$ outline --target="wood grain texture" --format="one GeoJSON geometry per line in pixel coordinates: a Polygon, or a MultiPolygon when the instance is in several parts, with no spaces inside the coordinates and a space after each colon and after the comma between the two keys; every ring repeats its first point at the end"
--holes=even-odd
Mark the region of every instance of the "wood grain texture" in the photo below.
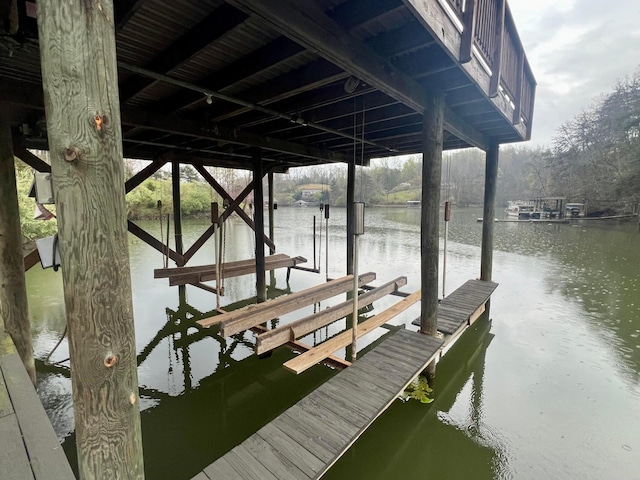
{"type": "Polygon", "coordinates": [[[29,317],[25,276],[25,270],[22,247],[22,240],[16,182],[11,130],[8,122],[3,118],[2,105],[0,105],[0,334],[3,330],[10,334],[27,371],[33,383],[35,383],[35,368],[29,317]]]}
{"type": "MultiPolygon", "coordinates": [[[[351,342],[352,338],[352,331],[346,331],[324,342],[310,350],[290,360],[284,364],[285,368],[297,374],[301,373],[341,348],[348,346],[351,342]]],[[[359,324],[358,329],[358,338],[362,337],[381,325],[387,322],[420,300],[421,293],[419,290],[375,316],[359,324]]]]}
{"type": "MultiPolygon", "coordinates": [[[[495,216],[495,200],[497,185],[497,178],[499,155],[499,144],[492,143],[486,154],[484,203],[483,208],[483,218],[492,220],[495,216]]],[[[481,260],[480,278],[486,281],[490,281],[492,277],[493,243],[494,235],[494,221],[483,222],[482,231],[481,260]]]]}
{"type": "Polygon", "coordinates": [[[140,479],[144,477],[127,232],[121,127],[112,1],[108,0],[41,0],[37,5],[40,51],[49,143],[58,220],[63,281],[68,329],[79,470],[80,478],[103,479],[119,478],[140,479]]]}
{"type": "MultiPolygon", "coordinates": [[[[277,328],[268,331],[260,335],[256,339],[256,354],[261,354],[285,344],[289,341],[302,337],[316,330],[350,314],[353,313],[353,301],[346,301],[316,313],[277,328]]],[[[360,308],[367,306],[386,295],[396,291],[402,286],[406,285],[407,280],[406,277],[400,277],[381,286],[360,295],[359,294],[358,303],[360,308]]]]}
{"type": "Polygon", "coordinates": [[[438,285],[439,277],[438,273],[439,243],[439,209],[441,180],[445,95],[437,92],[429,96],[429,104],[424,113],[423,122],[423,154],[421,218],[421,288],[422,292],[421,305],[421,332],[431,335],[435,335],[437,331],[438,285]]]}
{"type": "MultiPolygon", "coordinates": [[[[295,479],[320,478],[389,406],[424,367],[434,359],[442,345],[442,341],[432,337],[402,330],[391,335],[347,369],[339,373],[211,465],[204,472],[213,478],[209,472],[216,472],[216,478],[224,478],[225,469],[243,470],[243,478],[270,478],[295,479]]],[[[230,474],[227,478],[237,478],[230,474]]]]}

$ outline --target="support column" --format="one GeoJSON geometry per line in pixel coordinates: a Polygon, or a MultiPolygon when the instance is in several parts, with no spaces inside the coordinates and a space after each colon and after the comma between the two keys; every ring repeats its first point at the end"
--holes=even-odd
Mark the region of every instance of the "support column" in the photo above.
{"type": "Polygon", "coordinates": [[[355,190],[356,170],[355,157],[352,162],[348,163],[347,188],[347,217],[346,266],[346,271],[347,275],[353,274],[354,268],[354,234],[355,208],[354,204],[355,200],[355,190]]]}
{"type": "Polygon", "coordinates": [[[172,199],[174,223],[174,232],[176,253],[182,256],[184,247],[183,246],[181,214],[180,189],[180,163],[177,161],[172,161],[172,199]]]}
{"type": "Polygon", "coordinates": [[[257,301],[258,303],[266,301],[265,259],[264,244],[264,212],[263,208],[264,204],[263,191],[263,171],[262,158],[260,149],[255,149],[253,153],[254,202],[255,243],[256,247],[255,253],[256,267],[256,281],[257,301]]]}
{"type": "MultiPolygon", "coordinates": [[[[269,226],[269,237],[273,242],[274,238],[274,173],[269,171],[268,176],[268,204],[269,226]]],[[[270,246],[270,255],[276,254],[275,248],[270,246]]]]}
{"type": "Polygon", "coordinates": [[[69,340],[78,461],[80,479],[144,479],[135,340],[127,231],[121,126],[112,1],[90,2],[82,0],[65,0],[62,9],[59,0],[39,0],[37,12],[42,76],[54,189],[57,209],[62,273],[69,340]]]}
{"type": "Polygon", "coordinates": [[[481,259],[481,268],[480,279],[488,281],[492,280],[493,237],[494,231],[495,204],[497,177],[499,153],[499,144],[492,141],[486,153],[485,180],[482,236],[481,259]]]}
{"type": "Polygon", "coordinates": [[[428,107],[424,113],[423,122],[423,136],[424,142],[422,176],[421,227],[421,317],[420,328],[421,332],[430,335],[435,335],[437,331],[439,242],[439,211],[441,180],[443,136],[445,101],[443,93],[438,92],[428,96],[428,107]]]}
{"type": "MultiPolygon", "coordinates": [[[[183,266],[186,262],[182,256],[184,252],[182,230],[180,181],[180,162],[174,160],[172,163],[172,199],[174,226],[175,252],[180,256],[180,264],[177,266],[183,266]]],[[[178,285],[179,300],[180,304],[186,303],[186,285],[178,285]]]]}
{"type": "Polygon", "coordinates": [[[35,385],[35,369],[28,309],[27,295],[22,247],[22,239],[15,173],[11,131],[9,123],[3,117],[2,105],[0,105],[0,334],[3,330],[10,335],[31,380],[35,385]]]}

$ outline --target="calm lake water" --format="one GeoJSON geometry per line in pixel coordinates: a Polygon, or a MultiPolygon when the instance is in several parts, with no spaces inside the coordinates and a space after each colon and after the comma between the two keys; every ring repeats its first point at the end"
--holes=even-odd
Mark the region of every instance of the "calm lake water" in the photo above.
{"type": "MultiPolygon", "coordinates": [[[[501,284],[492,298],[490,315],[477,322],[439,365],[433,404],[395,402],[328,473],[326,479],[640,479],[640,234],[635,223],[609,223],[604,221],[571,225],[495,223],[494,280],[501,284]]],[[[224,339],[193,327],[192,317],[216,308],[215,295],[188,286],[185,304],[180,302],[177,287],[169,287],[167,279],[153,279],[153,269],[162,267],[162,255],[131,236],[130,245],[146,472],[149,479],[188,479],[336,373],[320,365],[296,377],[281,366],[295,354],[281,347],[271,358],[260,360],[253,354],[253,334],[247,333],[224,339]]],[[[45,361],[65,328],[61,274],[34,268],[27,275],[40,396],[71,461],[76,463],[70,380],[67,365],[67,340],[45,361]]],[[[419,209],[370,209],[366,212],[366,232],[360,241],[360,272],[375,271],[378,285],[403,274],[409,279],[404,291],[419,289],[419,209]]],[[[483,214],[479,208],[454,210],[449,230],[446,292],[479,275],[481,226],[475,219],[483,214]]],[[[281,208],[276,211],[275,238],[279,253],[304,256],[313,264],[312,216],[322,217],[316,209],[281,208]]],[[[329,223],[329,277],[344,276],[345,210],[334,208],[329,223]]],[[[294,270],[288,287],[284,271],[276,272],[271,295],[303,289],[325,281],[325,229],[323,221],[321,275],[294,270]]],[[[252,231],[239,221],[231,220],[228,227],[226,261],[250,258],[254,243],[252,231]]],[[[239,303],[255,295],[254,276],[227,279],[222,306],[239,303]]],[[[184,224],[187,247],[208,226],[205,222],[189,221],[184,224]]],[[[308,343],[320,342],[344,327],[344,320],[302,340],[308,343]]],[[[214,248],[210,241],[190,264],[212,263],[214,248]]],[[[416,306],[394,320],[393,324],[409,324],[420,313],[416,306]]],[[[362,347],[387,333],[381,328],[361,341],[362,347]]],[[[372,314],[398,301],[391,298],[378,301],[372,314]]],[[[145,222],[142,226],[159,236],[159,222],[145,222]]],[[[301,313],[281,317],[282,323],[314,311],[310,306],[301,313]]],[[[337,298],[314,306],[321,309],[345,299],[337,298]]]]}

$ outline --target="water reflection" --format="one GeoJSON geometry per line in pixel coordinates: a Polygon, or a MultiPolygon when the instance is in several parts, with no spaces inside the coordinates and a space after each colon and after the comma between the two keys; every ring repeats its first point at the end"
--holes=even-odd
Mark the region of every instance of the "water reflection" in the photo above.
{"type": "MultiPolygon", "coordinates": [[[[329,473],[329,478],[488,478],[634,478],[638,470],[637,453],[640,448],[640,309],[639,292],[640,236],[634,224],[533,224],[497,223],[493,273],[500,286],[492,299],[492,325],[487,321],[446,356],[439,368],[435,402],[429,406],[396,403],[329,473]]],[[[133,238],[130,243],[137,349],[141,359],[139,377],[141,385],[143,434],[148,478],[188,478],[335,373],[321,366],[296,377],[280,366],[294,354],[281,348],[270,359],[258,360],[253,354],[253,335],[243,334],[226,340],[193,325],[195,316],[211,314],[216,304],[214,295],[189,287],[183,302],[166,280],[153,278],[152,269],[162,266],[161,255],[133,238]]],[[[39,393],[70,457],[75,459],[70,384],[65,367],[42,364],[65,327],[60,275],[34,268],[27,276],[39,374],[39,393]]],[[[365,236],[360,238],[361,271],[373,270],[378,274],[377,285],[403,274],[408,277],[407,292],[420,288],[419,209],[369,209],[365,236]]],[[[447,292],[478,275],[481,231],[480,209],[456,209],[449,230],[447,292]]],[[[279,252],[313,259],[312,209],[280,209],[276,212],[275,239],[279,252]]],[[[292,271],[291,286],[297,291],[322,283],[326,274],[334,278],[345,275],[345,211],[333,208],[329,226],[329,272],[324,271],[325,250],[321,254],[321,275],[292,271]]],[[[240,223],[229,223],[227,261],[250,258],[254,247],[252,230],[240,223]]],[[[255,295],[255,275],[229,279],[222,307],[230,308],[255,295]]],[[[190,245],[208,225],[204,221],[185,222],[185,245],[190,245]]],[[[283,323],[344,300],[338,297],[278,319],[283,323]]],[[[303,340],[311,345],[332,335],[345,325],[339,322],[303,340]]],[[[194,264],[213,263],[213,248],[208,244],[193,260],[194,264]]],[[[409,324],[419,313],[417,306],[393,321],[395,325],[409,324]]],[[[272,286],[288,291],[284,270],[274,273],[272,286]]],[[[375,313],[398,301],[387,297],[375,303],[375,313]]],[[[50,359],[55,362],[67,357],[65,341],[50,359]]],[[[364,338],[362,345],[376,341],[385,331],[364,338]]],[[[159,226],[151,221],[145,227],[153,233],[159,226]]]]}

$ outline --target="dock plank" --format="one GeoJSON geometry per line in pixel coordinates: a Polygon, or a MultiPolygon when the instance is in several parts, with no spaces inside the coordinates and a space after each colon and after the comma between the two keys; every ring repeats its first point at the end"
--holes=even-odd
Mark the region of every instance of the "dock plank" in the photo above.
{"type": "Polygon", "coordinates": [[[257,478],[256,463],[261,464],[266,474],[260,478],[270,478],[274,475],[279,478],[319,478],[335,463],[372,423],[400,394],[409,383],[436,357],[443,342],[434,338],[413,332],[399,330],[392,333],[377,346],[365,354],[349,367],[336,375],[239,445],[204,470],[207,475],[216,468],[230,465],[237,470],[241,469],[248,478],[257,478]],[[248,459],[249,454],[254,456],[254,462],[248,459]],[[402,346],[407,347],[403,355],[402,346]],[[393,345],[386,345],[389,340],[393,345]]]}
{"type": "MultiPolygon", "coordinates": [[[[379,344],[361,356],[350,366],[336,375],[210,466],[204,472],[230,465],[237,469],[246,469],[247,478],[254,478],[257,473],[255,463],[249,469],[247,456],[251,454],[267,473],[260,478],[270,478],[273,474],[280,478],[320,478],[347,450],[373,422],[403,392],[405,388],[424,368],[441,354],[444,343],[443,339],[401,329],[387,335],[379,344]],[[243,466],[233,466],[237,460],[243,466]]],[[[449,324],[457,334],[480,312],[496,287],[495,283],[470,280],[440,303],[439,324],[449,324]]],[[[380,318],[385,319],[415,300],[420,292],[414,292],[398,306],[362,323],[359,332],[367,332],[379,325],[380,318]]],[[[351,332],[345,332],[326,342],[321,354],[335,351],[346,341],[350,341],[351,332]]]]}
{"type": "Polygon", "coordinates": [[[22,436],[16,415],[12,414],[0,418],[0,479],[7,480],[28,480],[34,478],[30,465],[29,459],[22,441],[22,436]]]}

